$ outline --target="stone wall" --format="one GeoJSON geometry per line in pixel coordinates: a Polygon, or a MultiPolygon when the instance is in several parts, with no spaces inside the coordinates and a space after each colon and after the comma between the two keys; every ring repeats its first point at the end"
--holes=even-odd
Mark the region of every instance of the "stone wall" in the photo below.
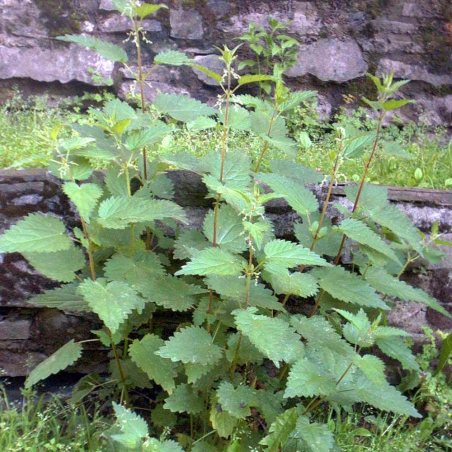
{"type": "MultiPolygon", "coordinates": [[[[0,255],[0,372],[10,376],[20,376],[73,337],[79,340],[88,339],[91,330],[99,326],[95,316],[63,313],[54,309],[37,308],[27,304],[27,298],[55,286],[52,282],[41,276],[18,254],[0,255]]],[[[34,212],[44,212],[61,218],[70,226],[77,224],[76,214],[60,189],[59,181],[43,170],[26,170],[22,171],[0,171],[0,233],[27,214],[34,212]]],[[[407,213],[422,231],[428,232],[434,221],[438,221],[445,240],[452,240],[452,192],[416,189],[389,188],[390,198],[398,208],[407,213]]],[[[452,313],[452,248],[444,248],[450,257],[437,266],[428,265],[412,268],[405,278],[412,284],[422,288],[435,297],[452,313]]],[[[176,196],[175,201],[184,207],[188,215],[190,228],[201,228],[204,217],[210,206],[210,200],[206,200],[206,189],[198,176],[190,172],[174,171],[169,174],[175,185],[176,196]]],[[[415,339],[421,339],[423,325],[444,330],[452,329],[452,321],[419,304],[398,302],[389,319],[391,323],[412,333],[415,339]]],[[[267,214],[275,224],[275,232],[278,237],[291,239],[294,224],[298,217],[283,200],[274,200],[267,207],[267,214]]],[[[84,372],[101,368],[106,356],[106,352],[87,342],[86,347],[90,352],[84,354],[85,360],[78,363],[74,370],[84,372]]],[[[334,188],[334,201],[347,205],[342,185],[334,188]]],[[[325,196],[325,187],[311,187],[321,202],[325,196]]],[[[334,223],[339,220],[337,210],[331,209],[328,213],[334,223]]]]}
{"type": "MultiPolygon", "coordinates": [[[[417,103],[404,109],[404,115],[431,124],[452,125],[452,5],[450,0],[325,0],[308,1],[288,0],[163,0],[171,10],[160,11],[155,18],[144,21],[143,25],[152,43],[144,48],[145,65],[150,65],[155,54],[163,50],[178,49],[186,52],[206,66],[219,70],[214,47],[226,43],[231,46],[237,45],[237,37],[247,30],[249,20],[265,25],[269,13],[282,21],[292,21],[287,32],[301,42],[298,63],[288,72],[287,83],[295,88],[319,90],[321,111],[328,116],[342,101],[342,95],[372,95],[372,84],[363,76],[368,71],[378,74],[393,69],[397,78],[409,78],[413,82],[404,89],[404,95],[416,98],[417,103]]],[[[11,88],[15,83],[27,93],[50,91],[57,95],[75,94],[94,86],[88,67],[115,81],[114,90],[123,96],[132,86],[130,74],[91,51],[55,40],[56,36],[68,33],[89,33],[123,46],[129,24],[128,19],[114,12],[110,0],[0,0],[0,99],[6,99],[11,93],[11,88]]],[[[146,95],[150,101],[158,91],[186,93],[208,102],[215,100],[219,88],[202,74],[189,68],[161,68],[151,75],[152,86],[147,88],[146,95]]],[[[135,60],[135,50],[132,42],[125,42],[126,48],[135,60]]]]}

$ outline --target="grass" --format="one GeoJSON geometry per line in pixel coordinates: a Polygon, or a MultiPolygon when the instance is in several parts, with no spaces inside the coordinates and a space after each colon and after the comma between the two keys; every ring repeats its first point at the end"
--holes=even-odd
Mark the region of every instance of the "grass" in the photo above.
{"type": "MultiPolygon", "coordinates": [[[[92,119],[90,115],[82,112],[80,107],[86,99],[100,102],[110,95],[90,95],[77,99],[68,106],[64,105],[59,108],[46,108],[46,98],[33,97],[25,101],[17,94],[11,101],[0,107],[0,168],[13,166],[18,168],[45,167],[50,159],[50,134],[55,126],[77,123],[91,123],[92,119]]],[[[388,156],[382,156],[376,159],[368,174],[368,182],[389,185],[443,189],[452,189],[452,141],[448,139],[443,128],[430,129],[409,123],[402,127],[394,125],[386,127],[383,133],[383,139],[397,142],[412,158],[404,159],[388,156]]],[[[331,125],[321,120],[312,105],[295,110],[287,125],[296,140],[302,130],[308,133],[313,143],[307,150],[301,147],[297,159],[302,164],[316,168],[325,173],[329,173],[331,164],[330,156],[335,147],[335,140],[331,125]]],[[[149,152],[155,156],[169,152],[188,152],[201,156],[219,147],[220,137],[215,131],[193,132],[183,129],[164,140],[161,146],[149,152]]],[[[260,154],[263,144],[258,136],[245,132],[232,131],[230,138],[230,147],[245,149],[255,161],[260,154]]],[[[350,115],[341,110],[334,120],[341,126],[351,126],[364,130],[372,128],[372,122],[363,109],[358,109],[350,115]]],[[[339,179],[343,181],[357,180],[365,162],[366,155],[362,160],[348,160],[342,164],[339,179]]],[[[264,161],[262,169],[266,169],[270,158],[286,158],[280,151],[272,151],[264,161]]],[[[64,133],[69,134],[71,130],[67,128],[64,133]]]]}
{"type": "Polygon", "coordinates": [[[77,451],[102,451],[101,434],[110,427],[108,420],[102,417],[99,412],[97,406],[86,407],[82,404],[76,405],[69,405],[65,403],[56,395],[43,395],[39,396],[34,392],[27,390],[22,390],[23,398],[19,404],[14,404],[9,401],[4,387],[0,386],[0,451],[5,452],[36,452],[77,451]]]}

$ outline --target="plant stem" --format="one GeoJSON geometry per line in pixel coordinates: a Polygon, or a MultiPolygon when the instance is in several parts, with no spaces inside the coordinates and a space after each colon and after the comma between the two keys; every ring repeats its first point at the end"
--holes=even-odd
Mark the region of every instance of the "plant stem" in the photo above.
{"type": "MultiPolygon", "coordinates": [[[[313,240],[310,248],[310,252],[314,250],[318,237],[324,221],[329,203],[331,198],[332,190],[336,177],[336,175],[340,158],[340,154],[342,149],[342,145],[341,145],[337,156],[335,162],[331,175],[331,178],[326,198],[323,207],[321,215],[317,229],[313,237],[313,240]]],[[[300,266],[300,273],[304,272],[305,265],[300,266]]]]}
{"type": "MultiPolygon", "coordinates": [[[[269,142],[265,141],[262,151],[254,171],[257,173],[262,163],[264,157],[269,148],[269,142]]],[[[272,131],[273,125],[278,111],[276,102],[275,101],[275,106],[273,112],[271,120],[270,118],[269,128],[267,134],[268,137],[270,138],[272,131]]]]}
{"type": "MultiPolygon", "coordinates": [[[[357,210],[367,174],[371,164],[373,160],[378,146],[382,123],[385,115],[385,111],[382,111],[379,116],[375,140],[373,146],[371,154],[365,168],[358,191],[352,211],[352,214],[357,210]]],[[[334,261],[334,265],[338,265],[342,254],[346,239],[346,235],[344,234],[337,254],[334,261]]],[[[324,295],[325,291],[323,289],[319,294],[314,307],[312,311],[309,316],[310,317],[314,316],[319,308],[321,301],[324,295]]]]}

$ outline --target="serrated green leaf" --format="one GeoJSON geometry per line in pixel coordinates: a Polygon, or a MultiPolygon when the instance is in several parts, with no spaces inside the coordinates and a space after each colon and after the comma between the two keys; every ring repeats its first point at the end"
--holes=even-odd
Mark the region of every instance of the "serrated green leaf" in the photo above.
{"type": "Polygon", "coordinates": [[[174,311],[186,311],[192,308],[198,300],[196,296],[207,292],[206,290],[194,285],[185,283],[182,279],[167,275],[163,277],[143,279],[135,285],[136,289],[146,298],[160,306],[162,306],[166,309],[170,309],[174,311]]]}
{"type": "Polygon", "coordinates": [[[262,219],[252,223],[248,221],[243,221],[243,226],[246,231],[250,234],[253,241],[253,245],[257,250],[261,250],[266,240],[272,233],[273,227],[272,223],[264,219],[262,219]]]}
{"type": "Polygon", "coordinates": [[[361,400],[381,410],[414,417],[418,418],[422,417],[417,411],[412,403],[411,403],[398,391],[392,386],[386,383],[385,385],[376,385],[369,380],[365,379],[361,379],[357,384],[356,393],[361,400]]]}
{"type": "Polygon", "coordinates": [[[139,416],[130,410],[121,405],[117,404],[113,402],[114,411],[117,418],[117,424],[121,432],[120,434],[112,435],[112,438],[124,446],[129,450],[133,450],[140,445],[142,439],[148,436],[148,427],[146,422],[139,416]]]}
{"type": "Polygon", "coordinates": [[[249,308],[246,310],[237,310],[232,313],[235,316],[237,329],[250,339],[252,344],[278,367],[281,361],[289,363],[293,362],[303,355],[303,347],[300,341],[300,337],[288,323],[281,319],[277,318],[271,318],[261,315],[256,314],[257,308],[249,308]]]}
{"type": "Polygon", "coordinates": [[[411,351],[403,339],[395,337],[382,337],[376,339],[376,344],[381,350],[385,354],[401,362],[403,368],[409,370],[420,371],[420,367],[411,351]]]}
{"type": "Polygon", "coordinates": [[[127,149],[132,152],[148,147],[152,146],[158,143],[167,135],[172,132],[171,128],[165,125],[158,125],[160,126],[149,127],[143,130],[135,131],[127,135],[124,144],[127,149]]]}
{"type": "MultiPolygon", "coordinates": [[[[205,282],[208,286],[210,288],[223,297],[232,299],[237,301],[239,304],[244,305],[246,301],[246,279],[233,276],[224,276],[213,275],[206,277],[205,282]]],[[[272,294],[272,292],[263,285],[253,282],[250,286],[248,302],[250,306],[258,307],[280,311],[285,310],[282,306],[272,294]]]]}
{"type": "Polygon", "coordinates": [[[415,102],[411,100],[399,99],[400,100],[393,99],[391,99],[381,103],[381,107],[386,111],[390,111],[401,108],[402,107],[410,103],[411,103],[415,102]]]}
{"type": "Polygon", "coordinates": [[[78,284],[74,283],[67,284],[55,289],[47,290],[42,294],[35,296],[27,301],[31,305],[39,307],[44,307],[55,308],[63,311],[74,312],[88,312],[92,310],[82,296],[82,295],[77,292],[78,284]]]}
{"type": "Polygon", "coordinates": [[[50,375],[55,374],[75,363],[80,358],[82,351],[82,345],[72,340],[59,349],[36,367],[33,370],[28,376],[25,382],[25,387],[30,388],[38,382],[49,377],[50,375]]]}
{"type": "Polygon", "coordinates": [[[66,182],[63,186],[63,191],[75,205],[81,217],[88,222],[91,215],[96,206],[98,201],[103,196],[103,190],[98,185],[91,183],[80,185],[73,182],[66,182]]]}
{"type": "MultiPolygon", "coordinates": [[[[216,244],[219,248],[232,253],[240,253],[246,250],[248,247],[245,241],[244,230],[241,217],[228,205],[222,205],[218,211],[217,217],[216,240],[216,244]]],[[[213,243],[214,235],[215,211],[211,210],[206,216],[203,223],[203,232],[212,244],[213,243]]]]}
{"type": "Polygon", "coordinates": [[[250,174],[251,164],[249,155],[241,150],[235,149],[226,154],[223,171],[223,177],[221,180],[221,160],[220,155],[216,152],[212,152],[206,155],[203,159],[204,166],[213,178],[227,186],[226,188],[243,191],[248,191],[251,180],[250,174]]]}
{"type": "Polygon", "coordinates": [[[72,282],[76,277],[76,272],[77,272],[84,268],[86,261],[84,253],[80,248],[73,246],[67,250],[58,251],[51,253],[23,253],[24,256],[37,271],[49,278],[61,282],[72,282]]]}
{"type": "Polygon", "coordinates": [[[106,228],[113,229],[123,229],[132,223],[148,222],[158,220],[170,219],[170,218],[185,222],[186,218],[185,214],[182,208],[173,202],[165,200],[154,200],[142,199],[139,197],[123,197],[111,197],[101,203],[98,212],[99,216],[98,220],[99,224],[106,228]]]}
{"type": "Polygon", "coordinates": [[[248,75],[241,76],[238,80],[239,85],[242,86],[247,84],[260,82],[269,81],[275,81],[274,77],[264,75],[256,74],[257,75],[251,74],[246,74],[248,75]]]}
{"type": "Polygon", "coordinates": [[[396,262],[401,263],[394,252],[378,235],[362,222],[355,219],[350,218],[342,221],[338,227],[334,228],[344,233],[351,239],[359,243],[367,246],[383,254],[396,262]]]}
{"type": "Polygon", "coordinates": [[[331,452],[337,449],[333,432],[329,428],[327,424],[322,424],[314,422],[311,423],[308,416],[300,416],[297,421],[295,431],[296,436],[298,439],[298,447],[302,446],[303,450],[307,452],[331,452]]]}
{"type": "Polygon", "coordinates": [[[312,98],[317,96],[317,91],[299,91],[290,93],[289,99],[284,102],[278,107],[281,112],[287,112],[294,109],[302,103],[312,98]]]}
{"type": "Polygon", "coordinates": [[[152,14],[163,8],[168,9],[167,5],[161,4],[140,4],[139,6],[137,5],[133,5],[133,10],[136,15],[141,19],[143,19],[152,14]]]}
{"type": "Polygon", "coordinates": [[[360,309],[358,313],[354,314],[350,312],[339,309],[334,309],[336,311],[350,322],[344,326],[343,331],[345,338],[350,342],[361,347],[371,347],[374,343],[374,336],[372,332],[372,326],[366,314],[363,309],[360,309]]]}
{"type": "Polygon", "coordinates": [[[246,336],[242,336],[241,342],[239,347],[237,356],[236,357],[238,341],[240,337],[240,333],[233,333],[229,338],[227,343],[228,347],[226,351],[226,357],[229,362],[233,363],[236,358],[237,365],[243,365],[249,362],[256,363],[262,363],[264,357],[260,351],[256,348],[246,336]]]}
{"type": "Polygon", "coordinates": [[[191,67],[205,74],[209,77],[216,81],[217,83],[221,84],[223,79],[221,75],[201,65],[197,64],[191,64],[191,67]]]}
{"type": "Polygon", "coordinates": [[[296,156],[298,149],[298,145],[296,141],[289,137],[285,136],[280,136],[270,137],[266,135],[261,135],[261,138],[277,149],[281,151],[287,155],[287,156],[294,157],[296,156]]]}
{"type": "Polygon", "coordinates": [[[203,411],[204,407],[204,403],[202,398],[198,394],[192,387],[186,384],[182,384],[178,386],[173,392],[165,401],[164,408],[169,410],[172,412],[184,413],[193,414],[197,414],[203,411]]]}
{"type": "MultiPolygon", "coordinates": [[[[316,240],[313,251],[319,255],[336,256],[341,244],[342,236],[341,234],[337,234],[332,233],[332,226],[329,220],[325,219],[322,228],[326,229],[325,235],[316,240]]],[[[313,236],[308,223],[307,219],[303,219],[303,223],[296,223],[294,228],[295,236],[300,243],[302,245],[307,248],[311,247],[313,240],[313,236]]],[[[316,215],[311,215],[311,221],[318,221],[316,215]]]]}
{"type": "Polygon", "coordinates": [[[387,273],[383,268],[377,268],[371,267],[366,274],[366,279],[372,287],[374,287],[377,291],[389,296],[400,298],[401,300],[419,302],[424,304],[430,308],[439,312],[448,317],[452,316],[432,297],[422,290],[417,288],[413,288],[404,282],[387,273]]]}
{"type": "Polygon", "coordinates": [[[195,255],[199,251],[206,248],[210,248],[211,246],[202,233],[198,231],[194,230],[185,231],[179,236],[174,245],[174,258],[181,260],[189,259],[195,255]]]}
{"type": "Polygon", "coordinates": [[[160,441],[154,438],[151,438],[146,440],[143,444],[142,452],[184,452],[180,445],[174,441],[170,440],[160,441]]]}
{"type": "Polygon", "coordinates": [[[318,288],[316,279],[309,274],[297,272],[291,273],[286,269],[276,265],[268,264],[267,263],[263,277],[268,283],[270,283],[276,294],[286,294],[298,296],[305,298],[316,295],[318,288]]]}
{"type": "Polygon", "coordinates": [[[155,99],[153,105],[157,110],[164,114],[166,114],[179,121],[188,122],[195,120],[199,116],[212,116],[216,114],[216,110],[204,104],[197,100],[185,96],[173,94],[159,94],[155,99]]]}
{"type": "Polygon", "coordinates": [[[150,251],[141,251],[134,253],[133,257],[129,257],[119,254],[108,260],[105,265],[105,277],[112,281],[122,281],[132,286],[152,278],[159,278],[165,274],[161,262],[156,254],[150,251]]]}
{"type": "Polygon", "coordinates": [[[343,150],[344,157],[349,158],[357,158],[361,157],[363,153],[366,149],[374,144],[376,139],[376,132],[370,132],[365,134],[355,136],[348,140],[343,150]]]}
{"type": "Polygon", "coordinates": [[[270,163],[270,168],[273,173],[295,180],[299,183],[303,185],[312,184],[317,184],[321,183],[324,178],[323,174],[310,167],[307,167],[295,162],[287,160],[272,160],[270,163]]]}
{"type": "Polygon", "coordinates": [[[298,415],[296,408],[290,408],[277,417],[276,421],[272,423],[269,429],[269,433],[259,444],[267,446],[266,452],[279,452],[281,447],[283,447],[289,440],[291,434],[294,430],[296,426],[298,415]]]}
{"type": "Polygon", "coordinates": [[[238,276],[243,270],[245,263],[243,259],[219,248],[214,247],[212,248],[207,248],[198,252],[195,256],[176,273],[176,275],[231,275],[238,276]]]}
{"type": "Polygon", "coordinates": [[[361,357],[360,355],[356,354],[353,358],[353,362],[364,374],[368,379],[377,385],[381,384],[384,385],[387,383],[385,373],[385,365],[383,361],[375,356],[371,355],[365,355],[361,357]]]}
{"type": "MultiPolygon", "coordinates": [[[[237,130],[243,131],[251,129],[251,118],[250,114],[247,110],[242,107],[238,105],[234,105],[229,108],[228,114],[228,120],[227,127],[237,130]]],[[[219,115],[219,121],[225,125],[226,118],[225,115],[225,111],[222,110],[219,115]]]]}
{"type": "Polygon", "coordinates": [[[184,363],[197,363],[203,365],[211,365],[217,362],[221,359],[222,353],[220,347],[213,343],[212,337],[205,329],[194,326],[190,326],[182,329],[174,334],[156,353],[163,358],[171,359],[174,363],[180,361],[184,363]]]}
{"type": "Polygon", "coordinates": [[[176,66],[180,66],[187,65],[193,62],[193,60],[187,57],[185,53],[177,51],[171,50],[170,51],[162,52],[156,55],[154,59],[154,64],[162,64],[176,66]]]}
{"type": "Polygon", "coordinates": [[[128,61],[127,53],[120,47],[110,43],[91,36],[75,35],[67,35],[63,36],[57,37],[57,39],[62,41],[74,43],[94,50],[102,56],[107,59],[113,61],[124,63],[128,61]]]}
{"type": "Polygon", "coordinates": [[[138,295],[136,291],[127,284],[119,281],[114,281],[104,285],[105,280],[99,280],[95,281],[89,280],[85,280],[80,286],[80,291],[88,304],[104,323],[113,333],[117,331],[119,327],[134,310],[141,312],[144,308],[145,300],[138,295]]]}
{"type": "Polygon", "coordinates": [[[223,381],[219,386],[216,392],[219,404],[221,405],[222,409],[228,412],[234,417],[238,419],[244,419],[251,414],[251,407],[255,406],[255,395],[249,386],[238,386],[236,389],[230,382],[223,381]]]}
{"type": "Polygon", "coordinates": [[[322,258],[308,249],[294,243],[283,240],[277,239],[267,243],[264,249],[266,259],[268,263],[277,265],[283,268],[292,268],[301,265],[307,265],[328,266],[329,264],[322,258]]]}
{"type": "Polygon", "coordinates": [[[209,418],[212,424],[212,426],[216,431],[219,436],[223,438],[227,438],[232,435],[239,421],[237,419],[227,412],[222,410],[220,406],[216,403],[212,403],[212,407],[210,412],[210,416],[209,418]]]}
{"type": "Polygon", "coordinates": [[[188,130],[195,131],[200,131],[209,129],[214,128],[218,125],[217,124],[216,120],[209,117],[203,116],[199,116],[194,120],[187,123],[187,126],[188,130]]]}
{"type": "Polygon", "coordinates": [[[164,390],[171,394],[175,386],[174,378],[178,375],[175,370],[175,366],[171,361],[156,355],[156,351],[163,346],[164,341],[156,335],[148,334],[141,339],[141,341],[135,339],[129,348],[129,353],[131,358],[148,376],[152,380],[163,387],[164,390]]]}
{"type": "Polygon", "coordinates": [[[354,355],[354,349],[345,341],[340,336],[326,319],[321,316],[315,316],[310,318],[299,316],[295,316],[291,318],[291,323],[298,333],[312,345],[319,345],[335,352],[347,359],[351,359],[354,355]]]}
{"type": "Polygon", "coordinates": [[[352,303],[361,306],[366,306],[388,310],[388,306],[384,303],[369,284],[358,276],[345,270],[341,267],[330,267],[332,268],[317,269],[313,271],[313,275],[318,278],[318,282],[321,288],[337,299],[348,303],[352,303]]]}
{"type": "Polygon", "coordinates": [[[269,186],[275,193],[284,197],[288,203],[295,211],[301,215],[306,215],[310,213],[318,211],[319,205],[317,199],[312,192],[296,182],[284,176],[273,174],[265,174],[261,173],[255,176],[265,184],[269,186]]]}
{"type": "Polygon", "coordinates": [[[29,252],[38,253],[48,253],[70,249],[72,245],[70,238],[65,233],[66,227],[60,220],[54,217],[42,214],[31,214],[14,225],[0,236],[0,253],[14,252],[25,253],[29,252]]]}

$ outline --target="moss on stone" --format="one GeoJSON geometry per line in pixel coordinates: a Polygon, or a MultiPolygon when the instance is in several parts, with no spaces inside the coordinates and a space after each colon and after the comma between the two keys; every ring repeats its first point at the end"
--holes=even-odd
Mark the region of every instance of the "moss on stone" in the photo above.
{"type": "Polygon", "coordinates": [[[70,0],[36,0],[36,4],[42,14],[47,20],[47,27],[49,30],[49,34],[54,37],[66,34],[78,33],[80,32],[81,22],[83,19],[82,15],[76,13],[74,9],[74,2],[70,0]]]}

